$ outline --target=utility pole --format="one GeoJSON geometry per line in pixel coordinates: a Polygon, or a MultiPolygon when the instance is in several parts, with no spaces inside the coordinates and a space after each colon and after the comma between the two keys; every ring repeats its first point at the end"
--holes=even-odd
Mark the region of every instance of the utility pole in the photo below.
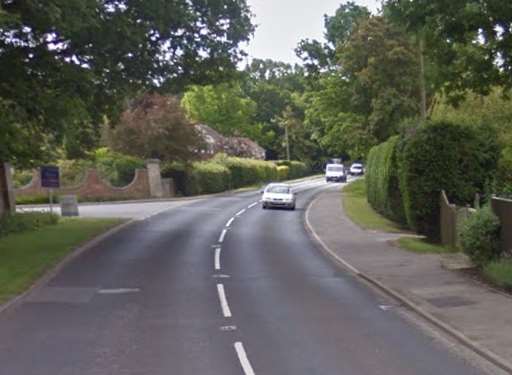
{"type": "Polygon", "coordinates": [[[288,124],[288,120],[285,120],[285,134],[286,152],[286,160],[289,161],[290,161],[290,150],[289,137],[288,124]]]}

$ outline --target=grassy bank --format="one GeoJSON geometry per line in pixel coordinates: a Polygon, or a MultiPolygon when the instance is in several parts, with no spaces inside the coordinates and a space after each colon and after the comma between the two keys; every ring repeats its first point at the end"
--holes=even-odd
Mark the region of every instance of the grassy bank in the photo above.
{"type": "Polygon", "coordinates": [[[492,262],[486,265],[483,270],[483,274],[486,279],[493,284],[506,290],[512,293],[512,259],[500,259],[502,260],[492,262]]]}
{"type": "Polygon", "coordinates": [[[117,219],[62,219],[58,224],[27,232],[11,234],[0,239],[0,304],[4,302],[27,289],[36,280],[57,263],[73,249],[116,225],[122,222],[117,219]]]}
{"type": "Polygon", "coordinates": [[[429,242],[424,238],[408,237],[404,237],[397,240],[396,243],[398,246],[406,250],[420,254],[435,254],[452,253],[456,251],[448,247],[433,243],[429,242]]]}
{"type": "Polygon", "coordinates": [[[400,225],[389,220],[378,213],[371,207],[367,201],[366,194],[366,185],[364,179],[360,179],[347,185],[343,190],[343,204],[345,212],[352,221],[364,229],[384,231],[387,232],[404,232],[400,225]]]}

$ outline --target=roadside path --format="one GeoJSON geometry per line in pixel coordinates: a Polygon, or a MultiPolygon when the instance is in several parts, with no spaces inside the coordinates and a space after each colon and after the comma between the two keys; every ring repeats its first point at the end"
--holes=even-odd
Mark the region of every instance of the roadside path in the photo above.
{"type": "Polygon", "coordinates": [[[393,246],[389,242],[399,236],[393,234],[364,230],[352,223],[343,210],[341,193],[337,191],[329,191],[320,195],[312,202],[307,213],[307,220],[312,229],[336,259],[356,274],[361,272],[363,278],[369,277],[373,282],[404,298],[405,302],[409,303],[427,316],[431,316],[440,323],[447,325],[446,329],[453,329],[453,333],[460,334],[460,340],[472,345],[478,350],[505,366],[512,374],[512,298],[477,282],[462,273],[445,269],[441,265],[441,256],[433,254],[419,254],[411,253],[393,246]]]}

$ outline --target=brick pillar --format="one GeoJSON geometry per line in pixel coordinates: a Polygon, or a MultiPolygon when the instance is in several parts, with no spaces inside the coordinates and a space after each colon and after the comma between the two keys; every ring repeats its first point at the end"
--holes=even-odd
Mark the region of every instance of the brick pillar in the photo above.
{"type": "Polygon", "coordinates": [[[164,192],[161,175],[160,166],[160,160],[156,159],[150,159],[146,161],[146,166],[148,174],[149,183],[150,191],[151,198],[160,198],[164,197],[164,192]]]}
{"type": "Polygon", "coordinates": [[[11,170],[10,164],[6,163],[0,162],[0,217],[10,212],[15,212],[15,199],[14,190],[12,185],[11,170]]]}

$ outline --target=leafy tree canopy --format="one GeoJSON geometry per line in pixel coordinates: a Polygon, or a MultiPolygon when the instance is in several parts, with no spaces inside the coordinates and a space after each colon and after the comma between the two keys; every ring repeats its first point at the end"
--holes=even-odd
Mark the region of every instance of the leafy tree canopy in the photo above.
{"type": "MultiPolygon", "coordinates": [[[[143,1],[121,0],[73,0],[23,1],[1,0],[0,5],[0,143],[0,160],[10,160],[17,164],[28,164],[50,157],[48,150],[67,136],[72,139],[77,129],[97,126],[104,121],[105,116],[115,119],[121,111],[123,99],[143,90],[156,87],[165,90],[176,90],[188,84],[217,81],[230,76],[241,56],[240,42],[246,41],[253,30],[246,0],[219,0],[215,1],[193,0],[147,0],[143,1]]],[[[82,134],[86,139],[91,134],[82,134]]]]}

